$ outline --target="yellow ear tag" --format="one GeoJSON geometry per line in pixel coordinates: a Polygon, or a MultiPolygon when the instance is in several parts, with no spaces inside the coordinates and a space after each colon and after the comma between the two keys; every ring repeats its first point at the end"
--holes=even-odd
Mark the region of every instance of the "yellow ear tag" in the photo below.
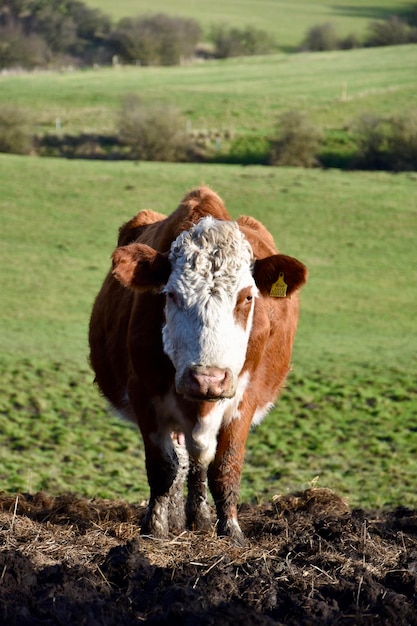
{"type": "Polygon", "coordinates": [[[275,297],[281,298],[285,298],[287,293],[287,289],[288,285],[285,283],[284,278],[284,274],[285,273],[281,272],[276,282],[272,285],[270,293],[270,296],[275,297]]]}

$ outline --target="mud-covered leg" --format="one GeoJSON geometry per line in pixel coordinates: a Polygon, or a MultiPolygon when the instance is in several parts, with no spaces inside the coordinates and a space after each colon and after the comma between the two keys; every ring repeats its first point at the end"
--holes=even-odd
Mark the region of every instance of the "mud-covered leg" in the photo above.
{"type": "Polygon", "coordinates": [[[168,510],[169,530],[175,532],[179,532],[185,529],[186,523],[184,492],[185,481],[188,473],[189,463],[188,453],[184,444],[179,443],[174,439],[173,446],[178,462],[177,474],[173,483],[169,491],[168,510]]]}
{"type": "Polygon", "coordinates": [[[218,520],[217,535],[230,537],[235,544],[243,546],[246,542],[238,522],[237,509],[242,468],[244,458],[246,441],[250,425],[240,419],[232,422],[228,427],[220,429],[217,450],[215,458],[209,467],[208,474],[209,486],[215,502],[218,520]]]}
{"type": "Polygon", "coordinates": [[[211,512],[210,507],[207,501],[207,469],[190,457],[190,464],[188,476],[188,492],[186,508],[187,527],[193,530],[208,530],[211,525],[211,512]]]}
{"type": "Polygon", "coordinates": [[[154,445],[149,439],[145,440],[146,466],[150,491],[150,498],[148,508],[142,523],[141,533],[151,535],[162,538],[167,537],[170,530],[178,531],[184,528],[185,524],[184,498],[183,491],[184,480],[187,469],[184,457],[179,460],[172,441],[168,434],[158,446],[154,445]]]}

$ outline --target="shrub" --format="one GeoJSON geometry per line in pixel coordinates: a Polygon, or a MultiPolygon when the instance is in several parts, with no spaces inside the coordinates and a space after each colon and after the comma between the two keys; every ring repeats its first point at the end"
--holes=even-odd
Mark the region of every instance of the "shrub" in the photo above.
{"type": "Polygon", "coordinates": [[[417,109],[407,115],[403,115],[394,117],[390,120],[391,130],[388,142],[388,150],[390,157],[391,167],[394,171],[417,170],[417,109]]]}
{"type": "Polygon", "coordinates": [[[105,15],[99,10],[92,8],[77,0],[31,0],[26,11],[21,11],[19,18],[26,34],[36,34],[42,37],[46,42],[53,55],[70,55],[81,58],[85,52],[93,47],[100,48],[110,32],[111,26],[110,18],[105,15]]]}
{"type": "Polygon", "coordinates": [[[357,149],[354,161],[354,166],[364,169],[401,171],[406,170],[417,170],[417,110],[405,115],[397,116],[390,118],[381,118],[368,114],[361,116],[354,126],[354,133],[356,137],[357,149]]]}
{"type": "Polygon", "coordinates": [[[30,152],[32,145],[32,141],[28,130],[29,124],[26,116],[24,112],[11,105],[2,105],[0,108],[0,152],[19,154],[26,154],[30,152]]]}
{"type": "Polygon", "coordinates": [[[360,47],[360,43],[359,40],[355,34],[350,34],[341,39],[338,38],[335,27],[333,23],[328,22],[314,26],[308,30],[304,40],[301,46],[302,50],[314,52],[317,51],[329,51],[339,49],[346,50],[360,47]]]}
{"type": "Polygon", "coordinates": [[[290,166],[313,167],[319,165],[317,155],[319,151],[322,138],[322,134],[321,130],[311,124],[309,120],[302,113],[295,111],[289,111],[283,113],[280,117],[277,130],[277,137],[270,140],[269,161],[270,165],[290,166]]]}
{"type": "Polygon", "coordinates": [[[361,47],[360,41],[359,41],[358,37],[354,34],[350,34],[345,37],[339,40],[338,45],[338,47],[342,50],[346,50],[355,49],[361,47]]]}
{"type": "Polygon", "coordinates": [[[357,150],[354,160],[354,166],[360,167],[364,169],[387,169],[387,146],[388,128],[385,120],[374,115],[366,113],[359,117],[353,125],[353,133],[356,138],[357,150]]]}
{"type": "Polygon", "coordinates": [[[368,28],[368,35],[366,39],[366,45],[371,47],[395,45],[410,43],[416,40],[417,29],[410,27],[407,23],[396,16],[392,16],[388,19],[383,21],[371,21],[368,28]]]}
{"type": "Polygon", "coordinates": [[[47,45],[42,38],[34,34],[26,36],[23,32],[21,26],[10,24],[5,26],[0,26],[0,69],[14,67],[19,67],[29,69],[36,67],[42,67],[46,65],[48,61],[48,50],[47,45]]]}
{"type": "Polygon", "coordinates": [[[109,49],[109,35],[111,28],[111,19],[96,9],[91,9],[78,0],[0,0],[0,60],[3,67],[21,66],[27,68],[43,66],[52,61],[61,62],[70,58],[71,62],[78,61],[88,62],[109,61],[112,57],[109,49]]]}
{"type": "Polygon", "coordinates": [[[242,29],[234,28],[230,28],[225,25],[217,25],[212,27],[210,34],[210,39],[213,43],[215,47],[214,55],[218,58],[226,58],[236,56],[246,56],[267,54],[275,51],[276,47],[275,41],[270,34],[263,30],[248,26],[242,29]]]}
{"type": "Polygon", "coordinates": [[[119,115],[118,131],[120,141],[129,148],[131,158],[142,160],[173,161],[180,161],[186,158],[188,144],[185,129],[185,123],[180,114],[175,108],[169,105],[161,104],[154,106],[144,106],[136,95],[129,95],[123,100],[119,115]]]}
{"type": "Polygon", "coordinates": [[[311,27],[308,31],[301,47],[304,50],[313,52],[318,51],[325,51],[334,50],[339,48],[339,43],[335,27],[333,23],[328,22],[311,27]]]}
{"type": "Polygon", "coordinates": [[[198,42],[201,36],[201,28],[195,20],[168,16],[163,14],[141,17],[135,19],[125,18],[120,21],[112,36],[114,51],[124,62],[131,63],[139,62],[144,65],[175,65],[180,63],[183,58],[189,58],[193,56],[198,42]]]}

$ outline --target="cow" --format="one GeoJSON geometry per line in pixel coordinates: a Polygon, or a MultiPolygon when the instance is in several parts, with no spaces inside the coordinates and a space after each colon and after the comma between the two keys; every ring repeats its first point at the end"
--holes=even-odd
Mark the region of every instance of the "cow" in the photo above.
{"type": "Polygon", "coordinates": [[[90,360],[98,387],[114,409],[124,417],[138,424],[143,439],[150,496],[148,507],[141,525],[141,534],[163,538],[186,527],[197,530],[211,528],[211,512],[207,497],[209,487],[217,512],[217,534],[243,546],[245,539],[238,522],[237,509],[242,467],[248,433],[270,410],[284,384],[290,368],[291,353],[298,320],[298,290],[306,282],[307,268],[297,259],[278,253],[272,236],[262,224],[254,218],[245,216],[233,221],[219,196],[208,187],[202,186],[188,193],[177,208],[168,216],[144,209],[120,228],[117,247],[112,256],[112,266],[94,303],[89,326],[90,360]],[[187,476],[187,497],[184,501],[184,481],[187,476]]]}

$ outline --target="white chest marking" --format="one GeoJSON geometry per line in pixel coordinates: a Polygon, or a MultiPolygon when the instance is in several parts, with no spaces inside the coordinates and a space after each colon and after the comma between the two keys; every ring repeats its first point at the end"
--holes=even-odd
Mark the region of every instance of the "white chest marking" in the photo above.
{"type": "Polygon", "coordinates": [[[176,399],[176,395],[172,389],[166,396],[154,399],[154,405],[157,421],[157,430],[152,437],[154,444],[164,447],[169,439],[172,431],[184,432],[188,453],[199,463],[204,466],[208,466],[215,456],[217,445],[217,435],[222,425],[227,426],[232,420],[240,418],[239,407],[250,380],[249,372],[245,372],[239,379],[236,393],[233,398],[221,400],[213,403],[212,408],[204,417],[197,418],[197,422],[189,420],[181,411],[176,399]]]}

